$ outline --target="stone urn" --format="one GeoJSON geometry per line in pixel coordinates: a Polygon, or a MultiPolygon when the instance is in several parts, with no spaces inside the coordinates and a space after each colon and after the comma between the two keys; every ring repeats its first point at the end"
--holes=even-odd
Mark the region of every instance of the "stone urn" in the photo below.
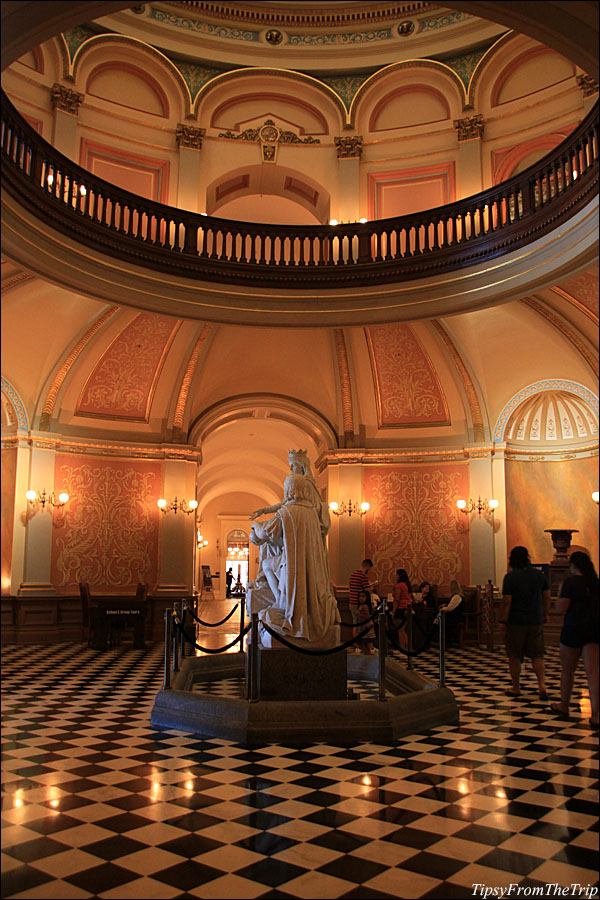
{"type": "Polygon", "coordinates": [[[563,566],[568,562],[567,553],[571,543],[571,537],[573,533],[578,533],[579,529],[568,529],[560,528],[558,529],[546,529],[545,532],[551,534],[552,541],[555,551],[555,558],[550,563],[563,566]]]}

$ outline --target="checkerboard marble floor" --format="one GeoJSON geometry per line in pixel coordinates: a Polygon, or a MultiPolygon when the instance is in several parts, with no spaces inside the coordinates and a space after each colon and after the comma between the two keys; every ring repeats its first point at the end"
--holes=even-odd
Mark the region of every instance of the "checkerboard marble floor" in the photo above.
{"type": "MultiPolygon", "coordinates": [[[[598,807],[597,739],[588,727],[589,705],[583,672],[578,671],[574,696],[579,706],[572,721],[558,721],[538,698],[532,672],[526,671],[519,700],[504,697],[507,675],[503,654],[473,649],[451,650],[447,665],[447,685],[454,690],[461,709],[461,725],[437,727],[384,746],[366,743],[348,748],[324,744],[305,747],[270,745],[249,751],[230,741],[201,739],[187,733],[150,727],[150,710],[162,682],[162,648],[157,644],[142,652],[124,646],[103,654],[72,643],[47,646],[6,646],[3,651],[2,897],[13,898],[461,898],[474,897],[473,886],[543,888],[546,884],[597,886],[598,807]]],[[[551,699],[558,697],[558,653],[550,650],[547,669],[551,699]]],[[[436,678],[438,661],[433,651],[417,659],[417,670],[436,678]]]]}

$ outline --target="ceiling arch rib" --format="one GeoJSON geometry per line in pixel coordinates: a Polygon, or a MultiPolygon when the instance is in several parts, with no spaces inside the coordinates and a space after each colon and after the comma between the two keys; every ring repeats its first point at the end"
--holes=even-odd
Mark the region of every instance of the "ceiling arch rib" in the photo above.
{"type": "Polygon", "coordinates": [[[197,416],[189,428],[188,443],[202,445],[209,436],[229,424],[242,418],[266,418],[291,424],[297,427],[312,439],[319,450],[338,448],[338,437],[332,424],[314,407],[290,397],[273,393],[255,393],[235,396],[216,403],[197,416]]]}

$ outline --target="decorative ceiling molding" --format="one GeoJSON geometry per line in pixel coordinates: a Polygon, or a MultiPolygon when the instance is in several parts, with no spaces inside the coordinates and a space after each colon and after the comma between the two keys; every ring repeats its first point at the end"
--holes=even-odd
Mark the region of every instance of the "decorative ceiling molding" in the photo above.
{"type": "Polygon", "coordinates": [[[586,305],[563,289],[558,286],[554,286],[552,290],[554,293],[561,297],[574,306],[592,320],[592,321],[597,327],[599,323],[599,317],[590,309],[586,305]]]}
{"type": "Polygon", "coordinates": [[[185,410],[190,388],[201,352],[209,336],[215,327],[214,325],[205,325],[193,349],[187,364],[185,372],[183,376],[173,419],[171,442],[175,443],[184,443],[183,425],[185,410]]]}
{"type": "Polygon", "coordinates": [[[334,335],[342,401],[342,405],[344,436],[344,447],[354,447],[354,428],[353,405],[352,391],[346,345],[342,328],[335,328],[334,335]]]}
{"type": "Polygon", "coordinates": [[[1,281],[1,288],[3,296],[10,290],[26,283],[34,279],[36,276],[24,271],[20,271],[10,275],[1,281]]]}
{"type": "Polygon", "coordinates": [[[469,404],[473,427],[474,439],[477,443],[484,441],[484,426],[481,408],[475,387],[463,360],[458,350],[446,329],[438,319],[432,319],[431,323],[444,343],[456,367],[461,379],[469,404]]]}
{"type": "Polygon", "coordinates": [[[565,320],[547,307],[535,297],[525,297],[520,301],[528,306],[549,322],[555,328],[575,347],[598,378],[600,371],[597,355],[593,353],[567,323],[565,320]]]}
{"type": "Polygon", "coordinates": [[[19,429],[29,430],[29,426],[28,419],[24,404],[15,388],[2,375],[1,380],[1,390],[12,408],[14,412],[14,418],[19,429]]]}
{"type": "Polygon", "coordinates": [[[66,377],[71,367],[83,349],[90,340],[111,317],[118,311],[118,307],[114,306],[105,311],[86,332],[69,354],[55,376],[45,400],[40,418],[39,431],[49,431],[51,419],[56,399],[66,377]]]}

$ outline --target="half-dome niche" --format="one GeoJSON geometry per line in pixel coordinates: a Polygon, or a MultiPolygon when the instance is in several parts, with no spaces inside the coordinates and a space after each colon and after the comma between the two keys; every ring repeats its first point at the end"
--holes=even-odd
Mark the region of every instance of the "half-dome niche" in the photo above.
{"type": "Polygon", "coordinates": [[[586,400],[568,391],[556,389],[539,392],[523,401],[514,411],[508,421],[505,432],[505,440],[519,444],[523,443],[560,445],[597,438],[598,434],[598,414],[586,400]]]}

